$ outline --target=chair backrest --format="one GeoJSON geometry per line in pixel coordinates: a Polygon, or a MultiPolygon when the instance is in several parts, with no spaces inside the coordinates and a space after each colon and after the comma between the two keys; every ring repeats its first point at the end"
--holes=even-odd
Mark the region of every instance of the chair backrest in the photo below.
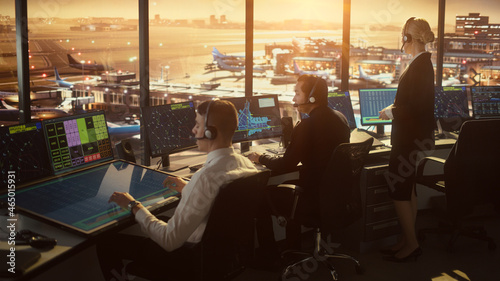
{"type": "Polygon", "coordinates": [[[333,153],[330,160],[321,183],[319,192],[320,206],[321,231],[326,234],[336,229],[341,228],[353,223],[362,216],[362,211],[360,187],[360,175],[373,141],[373,137],[368,139],[359,143],[344,143],[339,145],[333,153]]]}
{"type": "Polygon", "coordinates": [[[225,276],[229,275],[237,271],[249,261],[253,257],[255,224],[254,223],[257,213],[258,208],[264,198],[264,190],[270,175],[270,171],[263,171],[256,174],[238,179],[222,187],[214,202],[201,243],[201,259],[202,263],[201,270],[203,280],[223,280],[225,276]]]}
{"type": "Polygon", "coordinates": [[[490,119],[488,120],[473,120],[467,121],[462,125],[458,139],[451,151],[445,163],[444,169],[446,189],[447,207],[450,213],[456,216],[462,216],[470,212],[474,205],[494,200],[498,204],[500,200],[500,185],[498,182],[498,174],[500,171],[500,119],[490,119]]]}

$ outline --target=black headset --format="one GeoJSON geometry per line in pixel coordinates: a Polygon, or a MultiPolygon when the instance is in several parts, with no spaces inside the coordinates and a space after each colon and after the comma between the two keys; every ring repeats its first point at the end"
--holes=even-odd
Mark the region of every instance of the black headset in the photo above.
{"type": "Polygon", "coordinates": [[[316,77],[316,80],[311,90],[308,98],[308,102],[311,103],[315,103],[316,100],[314,96],[313,95],[316,87],[318,83],[321,78],[320,77],[316,77]]]}
{"type": "Polygon", "coordinates": [[[403,44],[401,48],[401,52],[403,52],[403,48],[406,43],[410,43],[412,42],[412,38],[411,34],[407,33],[407,30],[409,23],[415,19],[415,17],[412,17],[408,19],[405,24],[403,34],[403,44]]]}
{"type": "Polygon", "coordinates": [[[215,139],[217,135],[217,129],[213,126],[209,126],[208,124],[209,110],[212,103],[213,102],[219,99],[214,99],[216,100],[211,100],[208,105],[207,108],[205,116],[205,125],[204,138],[211,140],[215,139]]]}

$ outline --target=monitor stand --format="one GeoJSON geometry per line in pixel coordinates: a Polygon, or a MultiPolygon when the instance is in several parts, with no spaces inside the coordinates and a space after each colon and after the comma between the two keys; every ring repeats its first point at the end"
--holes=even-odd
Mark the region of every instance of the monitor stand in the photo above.
{"type": "Polygon", "coordinates": [[[183,169],[188,167],[188,165],[182,165],[178,164],[176,165],[171,163],[169,159],[169,154],[162,156],[162,171],[173,172],[183,169]]]}
{"type": "Polygon", "coordinates": [[[367,133],[371,136],[377,139],[383,138],[385,135],[384,129],[384,125],[375,125],[376,129],[375,133],[374,131],[372,131],[358,128],[358,130],[361,130],[367,133]]]}
{"type": "Polygon", "coordinates": [[[240,153],[242,154],[250,151],[250,148],[251,142],[243,142],[241,143],[240,144],[240,153]]]}

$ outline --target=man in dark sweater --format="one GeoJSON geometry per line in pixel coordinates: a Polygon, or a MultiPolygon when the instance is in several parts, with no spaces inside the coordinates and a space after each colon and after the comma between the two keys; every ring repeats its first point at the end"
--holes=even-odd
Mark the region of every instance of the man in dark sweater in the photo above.
{"type": "MultiPolygon", "coordinates": [[[[319,203],[318,194],[318,187],[332,153],[339,144],[349,142],[350,132],[347,120],[343,114],[328,107],[328,88],[325,80],[319,77],[310,75],[301,75],[295,87],[294,105],[300,113],[307,113],[310,117],[299,123],[293,130],[290,143],[283,156],[277,157],[256,153],[249,154],[248,158],[256,163],[260,163],[272,170],[278,172],[286,172],[293,171],[301,163],[299,180],[293,182],[304,188],[304,192],[301,196],[301,200],[297,209],[298,217],[314,212],[319,203]]],[[[279,190],[275,187],[270,187],[268,193],[274,209],[280,215],[287,216],[291,208],[291,193],[283,190],[279,190]]],[[[289,235],[296,231],[299,226],[288,226],[287,231],[287,239],[292,246],[296,246],[298,242],[289,235]]]]}

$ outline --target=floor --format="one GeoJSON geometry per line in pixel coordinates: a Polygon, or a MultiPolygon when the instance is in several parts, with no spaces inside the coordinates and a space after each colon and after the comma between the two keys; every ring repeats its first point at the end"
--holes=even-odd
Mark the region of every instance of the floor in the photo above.
{"type": "MultiPolygon", "coordinates": [[[[365,272],[362,276],[357,274],[353,265],[349,260],[338,260],[334,263],[339,275],[339,280],[368,281],[402,280],[409,281],[449,281],[453,280],[462,281],[468,280],[477,281],[500,281],[500,248],[494,251],[488,250],[487,243],[467,238],[461,238],[457,241],[453,254],[446,250],[446,235],[427,235],[425,240],[421,244],[424,253],[416,262],[400,263],[393,263],[385,261],[375,248],[363,254],[346,250],[342,252],[354,255],[359,259],[365,272]]],[[[99,281],[103,280],[97,261],[94,248],[89,248],[73,258],[62,263],[57,267],[39,276],[33,280],[90,280],[99,281]]],[[[266,271],[247,268],[235,281],[256,281],[279,280],[285,281],[318,280],[331,280],[329,271],[319,265],[315,261],[299,269],[299,274],[285,278],[280,278],[281,268],[266,271]]],[[[500,215],[484,219],[483,223],[489,235],[495,239],[496,243],[500,245],[500,215]]],[[[417,220],[418,229],[437,225],[438,220],[435,214],[428,211],[419,212],[417,220]]],[[[310,235],[305,235],[303,243],[304,248],[312,240],[310,235]]],[[[132,280],[142,280],[137,277],[132,280]]],[[[124,280],[118,277],[117,281],[124,280]]],[[[165,280],[169,280],[167,274],[165,280]]]]}

